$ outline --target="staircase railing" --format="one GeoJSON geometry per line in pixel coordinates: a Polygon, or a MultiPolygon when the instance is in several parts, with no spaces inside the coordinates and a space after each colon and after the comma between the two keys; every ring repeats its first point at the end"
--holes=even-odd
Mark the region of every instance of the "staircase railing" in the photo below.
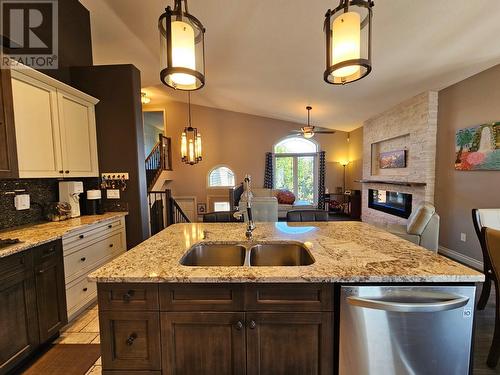
{"type": "Polygon", "coordinates": [[[150,227],[151,235],[154,235],[170,225],[178,223],[189,223],[190,220],[172,196],[170,188],[163,191],[150,191],[148,194],[148,201],[150,212],[150,227]]]}
{"type": "Polygon", "coordinates": [[[172,170],[171,147],[171,139],[160,134],[159,135],[159,141],[155,145],[150,153],[147,157],[145,161],[146,175],[148,190],[152,189],[155,183],[161,174],[162,171],[167,170],[172,170]]]}

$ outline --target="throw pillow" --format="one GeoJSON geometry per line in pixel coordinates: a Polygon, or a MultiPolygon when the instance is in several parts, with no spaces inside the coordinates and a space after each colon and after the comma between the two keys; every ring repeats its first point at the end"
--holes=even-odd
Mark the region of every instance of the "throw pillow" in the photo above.
{"type": "Polygon", "coordinates": [[[293,204],[295,200],[295,196],[291,191],[285,190],[281,190],[276,193],[276,197],[278,201],[279,204],[289,204],[289,205],[293,204]]]}

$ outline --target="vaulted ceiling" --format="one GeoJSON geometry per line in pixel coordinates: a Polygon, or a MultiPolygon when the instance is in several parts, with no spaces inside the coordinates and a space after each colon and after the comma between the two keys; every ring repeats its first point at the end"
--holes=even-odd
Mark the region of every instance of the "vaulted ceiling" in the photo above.
{"type": "MultiPolygon", "coordinates": [[[[306,119],[305,105],[313,105],[312,120],[315,125],[349,131],[362,125],[363,121],[424,90],[438,90],[488,68],[500,63],[500,21],[500,0],[375,0],[373,27],[373,72],[364,79],[346,86],[332,86],[323,82],[324,60],[324,37],[322,29],[325,11],[338,5],[338,0],[239,0],[189,0],[189,10],[206,25],[206,87],[192,94],[192,102],[201,105],[303,123],[306,119]]],[[[79,0],[91,11],[94,64],[132,63],[141,70],[142,84],[152,98],[152,105],[165,97],[185,101],[188,94],[170,89],[159,82],[159,36],[157,28],[158,17],[173,0],[79,0]]]]}

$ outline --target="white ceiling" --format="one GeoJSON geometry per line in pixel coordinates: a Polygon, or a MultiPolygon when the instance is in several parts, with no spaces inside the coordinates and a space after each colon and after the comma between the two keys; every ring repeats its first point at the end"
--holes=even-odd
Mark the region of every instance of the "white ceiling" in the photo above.
{"type": "MultiPolygon", "coordinates": [[[[361,126],[364,120],[387,109],[401,101],[426,90],[443,88],[490,67],[500,63],[500,0],[375,0],[373,34],[373,72],[364,79],[346,86],[332,86],[323,82],[324,60],[324,38],[322,29],[325,11],[336,6],[339,0],[245,0],[189,0],[189,11],[200,19],[206,27],[206,87],[192,94],[192,103],[213,107],[303,123],[306,119],[305,105],[313,105],[312,124],[348,131],[361,126]]],[[[79,0],[91,11],[94,64],[132,63],[141,70],[143,85],[155,104],[164,97],[185,101],[187,93],[175,91],[161,84],[159,78],[159,37],[157,27],[158,17],[173,0],[79,0]]]]}

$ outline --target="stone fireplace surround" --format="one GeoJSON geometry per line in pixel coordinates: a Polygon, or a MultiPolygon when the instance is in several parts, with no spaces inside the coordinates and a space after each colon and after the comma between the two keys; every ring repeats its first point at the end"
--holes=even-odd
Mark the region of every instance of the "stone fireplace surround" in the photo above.
{"type": "Polygon", "coordinates": [[[386,224],[390,223],[401,224],[406,224],[407,220],[393,215],[369,208],[368,203],[368,189],[395,191],[412,194],[413,208],[424,200],[433,203],[434,198],[437,124],[438,92],[424,92],[366,121],[363,127],[363,174],[362,205],[362,220],[371,223],[386,224]],[[407,167],[398,169],[379,169],[378,162],[380,153],[403,149],[407,149],[407,167]]]}

